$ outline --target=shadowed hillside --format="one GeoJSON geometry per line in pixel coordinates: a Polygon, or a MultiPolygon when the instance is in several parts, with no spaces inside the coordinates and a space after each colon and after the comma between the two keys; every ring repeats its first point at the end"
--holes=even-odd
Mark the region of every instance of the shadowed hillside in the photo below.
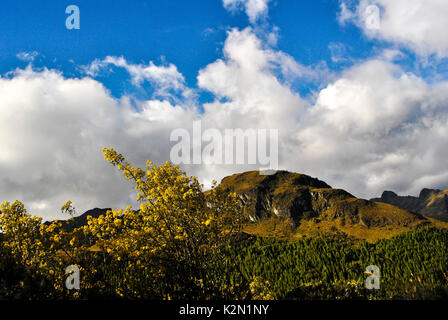
{"type": "MultiPolygon", "coordinates": [[[[110,208],[106,209],[102,209],[96,208],[87,211],[84,213],[80,215],[67,220],[61,221],[62,222],[62,226],[65,231],[70,232],[77,228],[78,228],[87,224],[87,217],[90,216],[94,218],[98,218],[100,215],[104,215],[107,211],[111,210],[110,208]]],[[[48,225],[52,222],[45,222],[46,225],[48,225]]]]}
{"type": "Polygon", "coordinates": [[[372,201],[388,203],[407,210],[418,213],[444,221],[448,222],[448,190],[428,189],[423,189],[420,193],[419,197],[407,196],[400,196],[391,191],[385,191],[380,198],[370,199],[372,201]]]}

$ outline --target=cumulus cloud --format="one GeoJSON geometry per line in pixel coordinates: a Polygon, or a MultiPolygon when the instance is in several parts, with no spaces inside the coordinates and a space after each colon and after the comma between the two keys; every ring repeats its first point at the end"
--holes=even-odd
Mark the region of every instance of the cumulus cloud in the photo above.
{"type": "Polygon", "coordinates": [[[353,6],[353,1],[342,0],[339,18],[339,22],[344,24],[350,21],[355,23],[364,31],[366,35],[373,38],[387,41],[401,45],[411,49],[420,55],[435,55],[440,58],[448,57],[448,39],[446,36],[446,18],[448,15],[448,2],[441,0],[357,0],[353,6]],[[377,6],[380,10],[380,20],[379,28],[373,28],[369,27],[369,18],[368,9],[372,5],[377,6]]]}
{"type": "MultiPolygon", "coordinates": [[[[202,118],[212,123],[220,123],[224,127],[237,127],[280,128],[280,167],[288,170],[306,173],[322,178],[334,186],[344,188],[359,196],[369,198],[379,194],[386,189],[393,189],[399,192],[417,194],[424,187],[447,187],[448,170],[442,160],[448,155],[443,146],[447,142],[448,124],[448,82],[429,83],[421,77],[405,71],[393,62],[404,54],[397,49],[385,49],[375,58],[360,62],[349,68],[318,92],[315,100],[304,100],[283,78],[284,70],[303,70],[294,72],[304,78],[307,73],[292,57],[285,58],[285,53],[264,47],[260,39],[249,28],[241,31],[231,30],[224,47],[224,58],[209,65],[199,73],[198,82],[201,87],[210,91],[217,97],[227,98],[223,103],[218,98],[214,103],[205,104],[202,118]],[[295,64],[301,67],[290,67],[295,64]]],[[[211,173],[219,177],[231,173],[220,168],[213,168],[211,173]]]]}
{"type": "Polygon", "coordinates": [[[32,212],[50,218],[57,217],[60,205],[68,199],[73,200],[80,212],[95,207],[117,207],[131,202],[131,188],[102,157],[101,149],[105,146],[112,146],[125,153],[140,166],[144,164],[144,159],[152,159],[160,163],[166,160],[163,155],[168,148],[170,131],[188,119],[192,111],[181,106],[173,106],[168,103],[157,100],[143,101],[136,110],[126,98],[119,100],[113,99],[107,89],[100,83],[90,78],[74,79],[64,78],[60,72],[49,70],[35,71],[29,67],[23,70],[16,70],[10,77],[0,77],[0,104],[1,108],[0,127],[0,193],[2,201],[19,199],[23,201],[32,212]]]}
{"type": "MultiPolygon", "coordinates": [[[[274,50],[264,44],[255,34],[252,28],[247,28],[243,30],[233,29],[229,32],[223,49],[224,59],[220,59],[215,62],[210,64],[199,72],[198,81],[199,86],[212,92],[219,97],[230,97],[235,98],[239,94],[246,94],[240,89],[242,85],[259,90],[256,86],[266,80],[270,84],[275,83],[283,87],[279,80],[279,75],[289,83],[295,79],[301,79],[305,81],[315,80],[319,78],[319,71],[301,64],[289,55],[281,51],[274,50]]],[[[250,109],[252,106],[243,105],[243,108],[250,109]]]]}
{"type": "MultiPolygon", "coordinates": [[[[200,105],[193,105],[188,97],[174,101],[161,94],[148,100],[115,99],[103,85],[91,77],[109,65],[126,69],[137,86],[145,81],[163,93],[173,90],[189,92],[182,75],[175,66],[137,65],[131,64],[123,58],[110,57],[95,61],[87,70],[92,72],[90,78],[67,78],[55,70],[19,69],[0,78],[0,190],[1,200],[21,199],[35,213],[51,218],[56,216],[60,205],[68,199],[73,200],[80,212],[95,207],[122,207],[133,202],[132,187],[102,158],[101,147],[110,145],[126,155],[131,162],[141,167],[149,158],[159,164],[169,159],[171,147],[170,136],[173,130],[181,128],[191,132],[193,120],[202,120],[202,129],[213,128],[221,132],[226,129],[279,129],[279,168],[317,176],[335,187],[344,188],[356,195],[366,197],[376,196],[386,189],[415,194],[423,187],[445,187],[448,183],[448,169],[444,161],[448,156],[446,145],[448,134],[448,82],[429,83],[414,74],[406,72],[393,62],[399,51],[385,51],[376,58],[355,64],[327,84],[310,99],[304,99],[291,84],[294,79],[305,81],[319,78],[319,72],[303,65],[282,51],[275,50],[254,33],[252,28],[229,30],[224,46],[222,57],[201,69],[197,76],[199,90],[206,90],[214,97],[213,101],[200,105]]],[[[252,165],[202,165],[182,165],[189,174],[198,175],[203,183],[235,173],[260,167],[252,165]]]]}
{"type": "MultiPolygon", "coordinates": [[[[65,78],[59,71],[49,70],[19,69],[0,79],[0,103],[3,115],[0,120],[0,166],[3,178],[0,182],[0,192],[3,200],[21,199],[36,213],[54,218],[60,204],[68,199],[73,200],[80,212],[93,207],[118,207],[131,200],[130,186],[102,159],[101,150],[102,146],[112,146],[129,157],[136,165],[143,166],[147,158],[159,163],[169,160],[170,150],[170,134],[174,129],[183,128],[191,132],[193,120],[202,119],[203,129],[214,128],[219,130],[245,128],[281,129],[280,135],[289,140],[288,133],[295,128],[297,118],[303,113],[305,101],[290,89],[287,79],[298,77],[312,77],[312,71],[296,62],[287,54],[267,48],[250,28],[240,31],[235,29],[229,32],[224,48],[224,58],[212,63],[199,72],[198,81],[200,89],[207,90],[217,97],[215,101],[202,105],[203,109],[193,105],[187,96],[176,105],[166,96],[130,103],[129,98],[114,99],[102,84],[91,78],[108,65],[121,67],[128,71],[136,85],[146,80],[154,87],[164,91],[175,90],[188,91],[182,76],[173,65],[158,67],[151,62],[147,65],[132,65],[123,58],[109,57],[103,60],[96,60],[86,69],[92,76],[79,79],[65,78]]],[[[221,178],[229,174],[259,166],[183,166],[189,173],[199,175],[204,183],[208,184],[213,178],[221,178]]]]}
{"type": "Polygon", "coordinates": [[[108,56],[102,60],[97,59],[88,66],[84,66],[84,70],[87,75],[95,77],[102,70],[109,66],[112,66],[124,68],[130,75],[133,84],[139,86],[146,81],[150,83],[155,90],[155,96],[164,97],[172,96],[172,92],[180,92],[185,97],[191,97],[193,94],[192,90],[186,87],[184,76],[180,73],[175,65],[171,64],[167,66],[157,66],[151,61],[148,65],[140,64],[136,64],[128,63],[124,57],[108,56]]]}
{"type": "Polygon", "coordinates": [[[251,23],[256,23],[260,19],[266,17],[268,12],[268,4],[271,0],[223,0],[223,4],[226,9],[232,11],[241,10],[245,11],[251,23]]]}
{"type": "Polygon", "coordinates": [[[422,187],[447,186],[447,172],[443,160],[448,155],[443,146],[447,142],[448,124],[448,94],[446,90],[448,83],[444,82],[431,86],[415,75],[406,73],[397,66],[385,60],[368,60],[346,71],[342,77],[321,91],[315,104],[303,120],[300,129],[297,133],[297,151],[303,155],[302,164],[306,171],[317,172],[332,183],[346,188],[359,195],[367,197],[380,193],[385,189],[394,189],[398,191],[416,194],[422,187]]]}

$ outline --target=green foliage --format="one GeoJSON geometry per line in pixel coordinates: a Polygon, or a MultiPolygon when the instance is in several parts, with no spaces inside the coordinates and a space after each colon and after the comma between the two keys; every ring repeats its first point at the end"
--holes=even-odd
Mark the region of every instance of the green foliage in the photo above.
{"type": "Polygon", "coordinates": [[[423,228],[413,232],[404,234],[389,240],[381,240],[374,244],[360,242],[355,247],[337,239],[309,238],[294,242],[287,242],[265,238],[255,238],[235,246],[230,250],[229,255],[235,262],[233,272],[242,274],[245,279],[261,278],[270,282],[272,294],[277,298],[298,299],[345,299],[349,298],[378,299],[423,299],[446,298],[448,291],[448,233],[442,230],[423,228]],[[368,265],[377,265],[381,272],[381,290],[365,290],[365,270],[368,265]]]}

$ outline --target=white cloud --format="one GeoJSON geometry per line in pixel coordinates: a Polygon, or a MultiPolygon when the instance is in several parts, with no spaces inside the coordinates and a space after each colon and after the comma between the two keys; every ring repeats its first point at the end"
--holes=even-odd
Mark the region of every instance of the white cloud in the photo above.
{"type": "Polygon", "coordinates": [[[97,76],[100,71],[111,65],[123,68],[130,74],[133,84],[140,86],[143,82],[147,81],[155,88],[155,96],[162,97],[167,97],[172,95],[170,91],[181,92],[184,97],[190,97],[194,94],[190,89],[185,86],[185,80],[182,74],[180,73],[175,65],[171,64],[167,66],[156,66],[152,61],[147,65],[129,63],[122,57],[107,56],[105,59],[101,60],[97,59],[88,66],[84,67],[85,73],[90,76],[97,76]]]}
{"type": "MultiPolygon", "coordinates": [[[[114,147],[136,165],[142,167],[148,158],[160,164],[169,159],[171,145],[169,141],[171,131],[180,127],[190,131],[194,119],[202,119],[203,128],[230,129],[279,129],[280,168],[316,176],[336,187],[342,187],[358,196],[371,197],[379,194],[385,189],[393,189],[399,192],[416,194],[423,187],[447,186],[448,170],[443,160],[447,158],[448,116],[448,82],[429,84],[414,74],[405,72],[393,62],[399,51],[382,52],[377,58],[362,62],[348,69],[317,93],[315,101],[304,100],[291,86],[292,79],[306,81],[320,78],[319,72],[302,65],[285,53],[271,48],[258,37],[251,28],[230,30],[224,45],[223,57],[204,67],[198,74],[198,89],[208,90],[216,99],[203,105],[203,113],[192,107],[188,98],[181,99],[176,103],[165,97],[136,102],[133,108],[128,98],[114,99],[102,84],[91,78],[71,79],[54,70],[35,71],[30,67],[12,72],[8,77],[0,77],[0,200],[21,199],[35,213],[54,218],[62,203],[71,198],[80,212],[95,207],[121,207],[132,202],[132,187],[102,158],[101,149],[104,145],[114,147]]],[[[147,81],[158,89],[188,91],[182,76],[175,66],[134,65],[121,58],[110,57],[91,65],[91,72],[97,72],[106,64],[125,68],[137,84],[147,81]]],[[[198,175],[205,184],[233,173],[258,168],[258,166],[203,166],[182,166],[190,174],[198,175]]]]}
{"type": "Polygon", "coordinates": [[[343,25],[355,18],[355,14],[348,8],[346,3],[343,0],[340,4],[340,11],[338,14],[337,18],[339,23],[343,25]]]}
{"type": "MultiPolygon", "coordinates": [[[[344,188],[356,195],[369,198],[378,195],[385,189],[394,189],[399,192],[416,194],[424,187],[442,187],[448,185],[448,171],[442,161],[448,154],[444,146],[448,141],[448,81],[431,85],[414,74],[403,71],[401,67],[392,62],[403,54],[397,50],[386,50],[380,53],[377,58],[361,62],[350,68],[318,92],[315,102],[305,101],[289,85],[284,76],[286,70],[296,70],[293,74],[304,79],[310,71],[282,52],[266,48],[249,28],[241,31],[233,29],[229,34],[224,47],[224,58],[209,65],[200,72],[198,78],[199,86],[212,92],[215,96],[226,98],[225,102],[216,101],[204,105],[205,114],[201,117],[213,126],[230,127],[278,128],[280,135],[280,167],[293,171],[309,174],[325,180],[333,186],[344,188]]],[[[202,168],[200,176],[220,177],[234,172],[236,168],[202,168]]]]}
{"type": "Polygon", "coordinates": [[[230,31],[223,50],[224,56],[224,60],[219,59],[199,72],[198,81],[199,86],[212,92],[219,97],[234,97],[239,94],[246,94],[246,90],[241,90],[242,86],[260,89],[256,87],[265,79],[269,84],[275,83],[283,88],[288,89],[279,82],[278,77],[280,74],[288,83],[298,78],[306,81],[318,79],[320,76],[318,71],[300,64],[287,54],[281,51],[276,51],[265,45],[255,34],[252,28],[247,28],[241,31],[234,29],[230,31]]]}
{"type": "Polygon", "coordinates": [[[344,187],[355,194],[367,197],[380,194],[384,189],[394,189],[398,191],[416,194],[423,187],[447,186],[448,182],[446,178],[448,171],[441,160],[448,156],[447,149],[443,147],[447,143],[448,123],[448,83],[441,83],[431,86],[417,76],[403,72],[399,67],[385,60],[370,60],[347,70],[342,77],[321,91],[315,105],[301,122],[300,130],[296,134],[298,142],[296,152],[302,156],[301,164],[305,171],[318,173],[321,178],[326,178],[330,183],[344,187]]]}
{"type": "Polygon", "coordinates": [[[80,213],[94,207],[117,207],[132,202],[129,198],[132,188],[102,157],[101,149],[105,146],[113,147],[128,155],[137,165],[144,166],[144,159],[152,159],[160,163],[167,159],[162,156],[169,151],[169,132],[189,119],[194,112],[180,106],[173,107],[169,103],[156,100],[142,102],[138,110],[132,108],[126,98],[119,100],[113,99],[102,84],[90,78],[76,79],[65,79],[61,73],[52,70],[34,71],[29,67],[24,70],[17,70],[9,77],[0,77],[0,151],[0,192],[2,201],[22,200],[34,213],[53,218],[58,215],[60,205],[68,199],[72,199],[80,213]]]}
{"type": "MultiPolygon", "coordinates": [[[[203,105],[204,112],[201,116],[204,126],[223,130],[227,128],[234,129],[279,129],[279,136],[281,141],[287,141],[291,132],[295,130],[298,118],[303,114],[306,102],[289,87],[287,79],[295,77],[306,78],[315,76],[312,71],[296,62],[291,57],[280,51],[275,51],[265,46],[260,39],[256,37],[251,27],[243,30],[232,29],[228,34],[224,47],[224,57],[210,64],[200,71],[198,77],[198,84],[200,88],[208,90],[216,97],[215,101],[203,105]]],[[[201,168],[200,176],[207,181],[214,178],[219,179],[236,171],[255,170],[260,166],[224,166],[216,167],[211,166],[201,168]]]]}
{"type": "MultiPolygon", "coordinates": [[[[194,119],[203,119],[204,128],[283,128],[281,135],[286,139],[303,111],[305,102],[277,77],[309,77],[312,72],[299,64],[286,54],[266,48],[249,27],[243,31],[231,30],[225,43],[224,58],[209,65],[200,72],[198,78],[199,86],[217,97],[216,101],[204,105],[204,114],[190,106],[191,99],[184,97],[180,104],[174,104],[166,98],[136,101],[137,109],[133,108],[126,98],[115,100],[102,84],[90,78],[68,79],[55,70],[36,71],[29,67],[24,70],[17,70],[6,77],[0,78],[0,103],[2,115],[0,119],[0,167],[1,172],[0,191],[3,200],[21,199],[38,214],[54,217],[60,204],[68,199],[73,200],[80,212],[93,207],[117,207],[128,201],[131,188],[102,158],[101,151],[102,146],[112,146],[130,158],[136,165],[143,166],[147,158],[160,163],[169,159],[170,149],[169,136],[174,128],[185,128],[190,130],[194,119]],[[226,98],[228,102],[220,102],[220,98],[226,98]]],[[[150,63],[144,66],[128,64],[125,59],[110,57],[102,61],[97,60],[88,69],[93,75],[109,64],[125,68],[138,85],[143,78],[157,88],[188,90],[183,81],[183,77],[174,66],[157,67],[150,63]]],[[[255,167],[245,166],[223,168],[190,166],[185,168],[192,174],[198,174],[205,183],[232,173],[255,167]]]]}
{"type": "Polygon", "coordinates": [[[226,9],[232,11],[241,10],[239,9],[245,10],[250,22],[254,24],[259,19],[266,17],[268,12],[268,4],[271,0],[223,0],[223,4],[226,9]]]}
{"type": "Polygon", "coordinates": [[[21,52],[16,55],[17,58],[23,61],[29,62],[33,62],[34,60],[38,54],[38,52],[34,51],[32,52],[21,52]]]}
{"type": "Polygon", "coordinates": [[[205,113],[204,117],[221,117],[220,121],[227,122],[231,118],[232,122],[226,124],[231,127],[247,126],[284,128],[295,125],[296,118],[302,113],[305,102],[284,83],[278,79],[279,73],[286,78],[295,76],[300,77],[308,77],[313,72],[294,61],[291,57],[279,51],[274,51],[268,48],[263,48],[261,41],[257,38],[251,28],[240,31],[235,29],[229,32],[224,48],[224,60],[217,60],[199,72],[198,83],[200,87],[209,91],[219,98],[227,98],[227,102],[222,103],[218,101],[204,105],[205,113]],[[231,114],[246,115],[254,120],[244,125],[244,120],[235,122],[231,114]]]}
{"type": "Polygon", "coordinates": [[[358,25],[369,37],[380,39],[399,44],[413,50],[420,55],[426,56],[434,54],[440,58],[448,57],[448,38],[446,34],[448,10],[448,1],[440,0],[362,0],[356,1],[356,5],[350,10],[349,1],[341,0],[341,11],[339,17],[339,22],[344,24],[348,21],[352,21],[358,25]],[[369,5],[377,5],[380,9],[380,25],[379,29],[371,29],[366,22],[366,10],[369,5]]]}

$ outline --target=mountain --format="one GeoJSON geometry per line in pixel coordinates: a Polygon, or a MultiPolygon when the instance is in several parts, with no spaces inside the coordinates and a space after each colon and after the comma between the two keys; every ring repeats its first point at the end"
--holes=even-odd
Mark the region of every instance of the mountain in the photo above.
{"type": "Polygon", "coordinates": [[[423,226],[448,227],[448,224],[436,220],[387,203],[377,202],[356,198],[345,190],[333,188],[323,181],[306,175],[284,171],[279,171],[273,175],[260,175],[258,171],[251,171],[230,176],[223,179],[219,187],[236,192],[244,205],[244,209],[253,222],[246,227],[245,232],[263,236],[273,236],[281,238],[300,238],[306,236],[315,236],[321,234],[336,234],[351,238],[372,241],[382,238],[388,238],[423,226]]]}
{"type": "MultiPolygon", "coordinates": [[[[65,231],[70,232],[74,230],[76,228],[78,228],[87,224],[87,218],[88,216],[92,216],[94,218],[98,218],[99,216],[104,214],[111,209],[102,209],[96,208],[87,211],[84,213],[80,215],[67,220],[61,221],[62,223],[62,227],[63,227],[65,231]]],[[[46,222],[44,223],[48,225],[51,222],[46,222]]]]}
{"type": "Polygon", "coordinates": [[[391,191],[385,191],[380,198],[370,199],[373,201],[391,204],[409,211],[422,214],[431,217],[448,222],[448,189],[444,190],[432,189],[424,189],[420,192],[419,197],[407,196],[400,196],[391,191]]]}
{"type": "MultiPolygon", "coordinates": [[[[244,211],[250,218],[251,222],[246,225],[243,231],[248,234],[283,239],[298,239],[304,237],[312,237],[322,235],[334,235],[354,240],[362,239],[373,242],[379,239],[392,237],[425,226],[441,228],[448,228],[448,224],[428,216],[435,216],[436,209],[446,200],[444,191],[424,189],[419,197],[426,200],[426,205],[420,213],[412,209],[420,203],[419,198],[407,197],[400,197],[390,192],[385,192],[382,197],[383,201],[371,201],[357,198],[345,190],[333,188],[324,181],[302,174],[285,171],[279,171],[272,175],[260,175],[260,171],[250,171],[225,177],[218,187],[237,193],[243,205],[244,211]]],[[[65,229],[70,231],[87,223],[87,216],[98,217],[111,209],[100,209],[96,208],[88,211],[81,215],[62,222],[65,229]]]]}

